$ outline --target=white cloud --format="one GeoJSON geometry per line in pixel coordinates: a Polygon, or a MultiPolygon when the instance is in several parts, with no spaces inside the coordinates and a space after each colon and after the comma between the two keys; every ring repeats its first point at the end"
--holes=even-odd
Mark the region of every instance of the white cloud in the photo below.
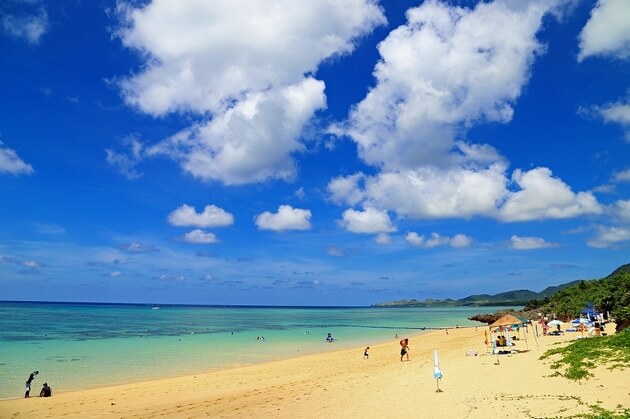
{"type": "Polygon", "coordinates": [[[394,232],[396,229],[392,224],[387,211],[377,210],[378,209],[368,207],[361,211],[350,209],[348,209],[342,213],[342,220],[339,221],[339,224],[348,231],[355,233],[368,234],[374,234],[394,232]]]}
{"type": "Polygon", "coordinates": [[[630,57],[630,18],[630,3],[626,0],[599,0],[591,12],[591,16],[580,33],[579,37],[580,51],[577,59],[581,61],[590,56],[598,55],[609,56],[622,59],[630,57]]]}
{"type": "Polygon", "coordinates": [[[360,190],[359,182],[364,178],[363,174],[360,173],[344,177],[342,176],[332,179],[327,186],[331,201],[338,204],[345,203],[349,205],[355,205],[360,202],[365,198],[365,194],[360,190]]]}
{"type": "Polygon", "coordinates": [[[303,209],[295,209],[288,205],[280,205],[276,213],[264,212],[255,217],[255,223],[259,229],[264,230],[282,231],[289,230],[307,230],[311,228],[311,211],[303,209]]]}
{"type": "Polygon", "coordinates": [[[590,192],[575,193],[561,180],[552,176],[548,168],[536,168],[526,172],[514,170],[511,184],[507,178],[505,164],[496,163],[483,170],[460,169],[442,170],[428,167],[396,172],[383,172],[374,176],[356,175],[346,178],[335,178],[327,188],[334,196],[333,201],[340,203],[356,203],[382,210],[393,211],[400,217],[407,217],[416,219],[453,218],[468,218],[479,215],[506,221],[525,221],[539,219],[569,218],[587,214],[599,214],[604,210],[590,192]],[[356,182],[359,178],[363,179],[364,189],[356,182]]]}
{"type": "Polygon", "coordinates": [[[454,139],[462,129],[477,121],[509,122],[512,118],[513,106],[529,76],[531,66],[536,55],[544,50],[536,38],[543,16],[561,1],[537,1],[519,2],[498,0],[490,3],[481,2],[473,9],[454,7],[435,1],[426,1],[421,6],[407,10],[407,23],[392,31],[378,46],[381,59],[374,69],[377,84],[350,113],[345,132],[358,144],[360,156],[368,163],[390,170],[412,169],[422,165],[456,165],[468,162],[489,162],[498,160],[496,152],[489,146],[459,146],[454,139]]]}
{"type": "Polygon", "coordinates": [[[547,242],[542,238],[534,237],[521,237],[514,235],[510,238],[510,247],[516,250],[530,250],[544,248],[555,247],[559,245],[547,242]]]}
{"type": "Polygon", "coordinates": [[[630,199],[628,200],[619,200],[614,204],[613,209],[614,214],[617,219],[622,222],[630,224],[630,199]]]}
{"type": "Polygon", "coordinates": [[[591,109],[602,118],[606,123],[617,123],[624,129],[626,142],[630,142],[630,100],[608,103],[602,106],[595,106],[591,109]]]}
{"type": "Polygon", "coordinates": [[[340,257],[344,256],[345,255],[344,251],[336,247],[331,246],[327,246],[325,249],[325,251],[329,256],[340,257]]]}
{"type": "Polygon", "coordinates": [[[469,247],[471,246],[473,241],[472,238],[463,234],[457,234],[451,238],[450,241],[450,245],[455,248],[462,248],[469,247]]]}
{"type": "Polygon", "coordinates": [[[200,229],[196,229],[189,232],[184,235],[183,240],[189,243],[200,244],[208,244],[217,243],[218,241],[216,237],[213,233],[207,232],[200,229]]]}
{"type": "Polygon", "coordinates": [[[32,44],[38,44],[42,36],[48,29],[49,25],[47,12],[43,4],[39,1],[21,2],[9,0],[4,6],[3,15],[0,19],[0,28],[11,37],[18,39],[23,39],[32,44]],[[6,8],[11,5],[19,4],[19,9],[12,10],[12,7],[6,8]]]}
{"type": "Polygon", "coordinates": [[[206,205],[202,213],[196,213],[195,208],[186,204],[184,204],[170,213],[168,217],[169,223],[175,226],[213,227],[225,227],[233,224],[234,218],[232,214],[214,205],[206,205]]]}
{"type": "Polygon", "coordinates": [[[123,273],[119,271],[113,271],[108,274],[108,276],[116,278],[117,277],[123,276],[123,273]]]}
{"type": "Polygon", "coordinates": [[[296,3],[290,0],[277,1],[273,7],[255,0],[242,1],[186,2],[155,1],[138,9],[129,2],[121,3],[118,8],[123,24],[118,33],[124,45],[141,53],[147,62],[140,72],[119,81],[126,103],[152,115],[163,115],[173,112],[190,112],[198,119],[192,126],[146,150],[149,155],[161,154],[178,161],[186,172],[205,180],[216,180],[229,184],[242,184],[263,181],[270,178],[289,180],[295,176],[293,154],[305,150],[300,138],[304,127],[311,119],[316,111],[325,107],[324,83],[310,76],[324,59],[352,52],[357,40],[385,22],[383,13],[373,0],[323,0],[296,3]]]}
{"type": "Polygon", "coordinates": [[[459,140],[469,127],[484,121],[510,122],[513,112],[513,107],[529,77],[536,56],[545,50],[536,37],[545,15],[568,2],[548,0],[522,2],[508,1],[480,2],[472,9],[453,7],[434,0],[430,0],[407,11],[407,23],[392,31],[378,47],[381,58],[374,70],[376,84],[351,111],[347,121],[330,127],[332,133],[344,133],[357,143],[360,157],[367,163],[378,167],[382,172],[371,176],[357,174],[333,179],[327,186],[331,202],[353,206],[360,205],[382,211],[392,211],[402,218],[426,219],[437,218],[468,218],[479,215],[506,221],[520,221],[551,218],[567,218],[585,214],[599,214],[602,209],[590,192],[574,192],[561,180],[553,177],[547,167],[527,171],[515,170],[511,178],[507,172],[508,163],[495,148],[486,144],[474,144],[459,140]],[[551,200],[547,193],[559,193],[560,201],[551,200]],[[542,201],[534,194],[543,192],[542,201]]]}
{"type": "Polygon", "coordinates": [[[472,243],[472,239],[466,235],[458,234],[452,237],[442,236],[434,232],[427,238],[415,232],[408,232],[405,237],[405,240],[410,244],[416,247],[427,248],[432,248],[442,246],[450,246],[456,248],[460,248],[469,247],[472,243]]]}
{"type": "Polygon", "coordinates": [[[379,233],[381,234],[376,235],[374,239],[376,243],[382,245],[386,245],[391,244],[393,240],[391,236],[389,234],[383,233],[379,233]]]}
{"type": "Polygon", "coordinates": [[[124,243],[116,247],[126,252],[133,253],[148,253],[157,252],[161,250],[154,245],[135,242],[127,242],[129,243],[124,243]]]}
{"type": "Polygon", "coordinates": [[[15,151],[5,146],[4,147],[4,142],[0,141],[0,173],[6,173],[14,175],[28,174],[32,174],[34,170],[30,164],[26,163],[19,157],[15,151]]]}
{"type": "Polygon", "coordinates": [[[605,248],[612,247],[622,242],[630,241],[630,229],[622,227],[609,227],[599,226],[597,229],[597,234],[586,242],[590,247],[601,248],[605,248]]]}
{"type": "Polygon", "coordinates": [[[408,232],[405,237],[406,241],[410,244],[417,247],[421,247],[424,245],[425,241],[424,236],[422,236],[415,232],[408,232]]]}
{"type": "Polygon", "coordinates": [[[630,182],[630,169],[627,169],[627,170],[619,172],[614,175],[614,180],[617,182],[630,182]]]}
{"type": "Polygon", "coordinates": [[[517,169],[513,174],[512,179],[521,189],[517,191],[509,193],[506,198],[506,202],[500,208],[499,218],[505,221],[525,221],[545,219],[559,219],[570,218],[586,214],[601,214],[603,209],[591,192],[580,192],[576,194],[571,191],[570,187],[559,179],[554,177],[548,168],[536,168],[526,172],[517,169]]]}
{"type": "Polygon", "coordinates": [[[143,144],[136,138],[131,136],[124,139],[123,144],[130,150],[127,152],[117,152],[111,149],[106,149],[106,161],[111,165],[118,168],[119,172],[129,179],[136,179],[142,176],[141,174],[135,170],[135,166],[143,159],[143,144]]]}

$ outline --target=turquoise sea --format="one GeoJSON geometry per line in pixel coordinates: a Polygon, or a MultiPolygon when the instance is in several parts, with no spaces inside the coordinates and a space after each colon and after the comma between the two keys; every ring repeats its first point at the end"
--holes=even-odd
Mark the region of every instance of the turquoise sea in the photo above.
{"type": "Polygon", "coordinates": [[[396,334],[400,336],[420,334],[422,328],[481,325],[467,320],[471,314],[495,311],[496,307],[472,308],[395,308],[247,307],[185,306],[159,306],[159,310],[150,305],[18,302],[0,302],[0,399],[23,397],[25,380],[32,371],[39,370],[40,374],[34,382],[31,393],[37,395],[43,383],[48,382],[55,391],[65,391],[165,377],[184,375],[258,363],[315,353],[374,344],[393,339],[396,334]],[[328,332],[335,338],[334,344],[324,342],[328,332]]]}

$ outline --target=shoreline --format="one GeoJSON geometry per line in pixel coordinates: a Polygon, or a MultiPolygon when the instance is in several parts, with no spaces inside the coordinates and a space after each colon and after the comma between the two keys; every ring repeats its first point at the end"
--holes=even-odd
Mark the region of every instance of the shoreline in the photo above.
{"type": "Polygon", "coordinates": [[[250,414],[260,417],[336,417],[343,414],[353,417],[398,417],[401,410],[428,417],[485,418],[498,415],[515,418],[565,416],[589,412],[589,404],[612,410],[619,405],[628,408],[628,391],[624,384],[630,381],[630,371],[596,368],[595,377],[585,381],[575,382],[562,377],[552,377],[548,363],[537,359],[544,351],[556,343],[575,339],[575,335],[539,337],[539,350],[532,339],[527,350],[520,339],[515,347],[520,353],[512,355],[487,355],[483,340],[484,327],[478,326],[478,330],[463,327],[409,336],[411,361],[400,362],[398,340],[370,345],[370,359],[363,359],[363,347],[301,356],[271,362],[197,374],[74,391],[56,393],[50,398],[13,399],[0,401],[0,416],[12,417],[34,414],[39,417],[195,417],[209,415],[215,417],[234,417],[250,414]],[[436,393],[436,381],[433,377],[433,349],[438,349],[444,378],[439,382],[443,393],[436,393]],[[477,350],[478,356],[466,356],[468,350],[477,350]]]}

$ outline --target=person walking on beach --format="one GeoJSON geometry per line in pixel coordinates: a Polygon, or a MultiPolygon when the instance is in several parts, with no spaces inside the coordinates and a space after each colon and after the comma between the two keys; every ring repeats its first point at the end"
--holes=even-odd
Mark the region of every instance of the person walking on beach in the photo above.
{"type": "Polygon", "coordinates": [[[365,348],[364,352],[363,356],[364,354],[364,359],[369,359],[369,354],[368,352],[370,348],[369,347],[369,346],[365,348]]]}
{"type": "Polygon", "coordinates": [[[407,362],[408,361],[410,360],[409,355],[409,345],[408,347],[409,340],[410,339],[406,338],[400,341],[401,349],[400,353],[401,357],[401,362],[403,361],[403,357],[407,356],[406,357],[407,362]]]}
{"type": "Polygon", "coordinates": [[[39,373],[39,371],[33,371],[29,376],[25,384],[26,389],[24,398],[29,398],[30,396],[31,384],[32,382],[39,373]]]}

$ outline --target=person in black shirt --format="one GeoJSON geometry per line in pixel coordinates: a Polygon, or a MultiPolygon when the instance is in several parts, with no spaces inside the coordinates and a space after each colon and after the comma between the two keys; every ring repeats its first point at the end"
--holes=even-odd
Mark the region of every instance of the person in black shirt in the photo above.
{"type": "Polygon", "coordinates": [[[30,396],[31,383],[39,373],[38,371],[33,371],[29,376],[25,384],[26,386],[25,398],[29,398],[30,396]]]}
{"type": "Polygon", "coordinates": [[[52,395],[52,391],[51,387],[49,387],[47,383],[44,383],[40,393],[40,397],[49,397],[52,395]]]}

